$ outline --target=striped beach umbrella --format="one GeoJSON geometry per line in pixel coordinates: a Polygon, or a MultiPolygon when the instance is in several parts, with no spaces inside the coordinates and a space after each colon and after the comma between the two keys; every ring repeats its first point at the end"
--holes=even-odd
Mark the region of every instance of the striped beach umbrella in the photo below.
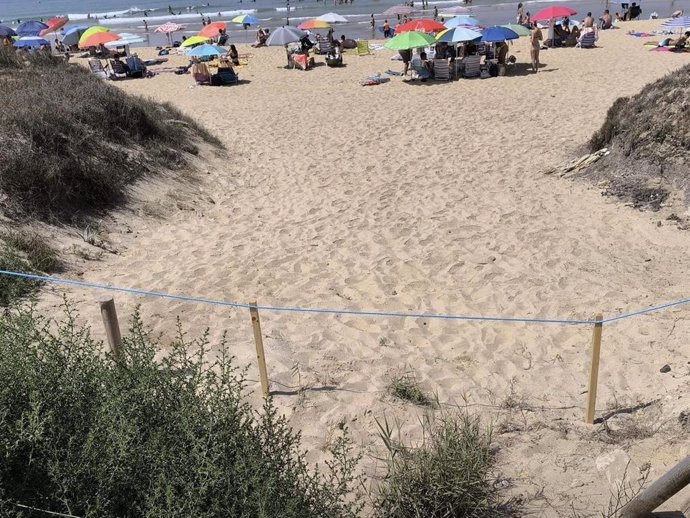
{"type": "Polygon", "coordinates": [[[669,19],[664,22],[661,26],[668,28],[683,28],[690,27],[690,16],[681,16],[669,19]]]}
{"type": "Polygon", "coordinates": [[[176,23],[172,22],[168,22],[156,28],[153,32],[162,33],[170,33],[178,31],[185,29],[185,27],[176,23]]]}
{"type": "Polygon", "coordinates": [[[81,43],[91,36],[98,33],[105,32],[110,32],[109,28],[102,26],[92,26],[85,30],[80,37],[79,41],[79,45],[81,48],[81,43]]]}
{"type": "Polygon", "coordinates": [[[298,29],[303,30],[312,30],[325,29],[329,29],[332,27],[329,23],[315,19],[307,20],[303,22],[298,25],[298,29]]]}
{"type": "Polygon", "coordinates": [[[442,43],[442,42],[449,43],[457,43],[476,40],[481,38],[482,34],[476,30],[465,27],[456,27],[451,29],[447,29],[436,36],[436,41],[442,43]]]}
{"type": "Polygon", "coordinates": [[[244,14],[245,15],[239,15],[235,17],[230,20],[234,23],[244,25],[257,25],[261,22],[258,19],[252,16],[244,14]]]}
{"type": "Polygon", "coordinates": [[[97,47],[101,45],[123,39],[118,35],[111,32],[100,32],[89,35],[87,38],[82,38],[79,44],[79,48],[97,47]]]}

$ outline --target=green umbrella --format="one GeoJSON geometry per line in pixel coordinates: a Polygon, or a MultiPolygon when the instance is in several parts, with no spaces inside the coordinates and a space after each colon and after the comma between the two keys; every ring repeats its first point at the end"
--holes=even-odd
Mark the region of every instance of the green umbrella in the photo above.
{"type": "Polygon", "coordinates": [[[405,50],[429,46],[430,45],[435,42],[434,36],[424,33],[414,31],[410,31],[395,36],[386,43],[384,47],[391,50],[405,50]]]}
{"type": "Polygon", "coordinates": [[[500,26],[506,28],[507,28],[513,31],[518,34],[518,36],[522,37],[523,36],[528,36],[531,34],[529,29],[522,25],[509,23],[510,24],[505,24],[500,26]]]}

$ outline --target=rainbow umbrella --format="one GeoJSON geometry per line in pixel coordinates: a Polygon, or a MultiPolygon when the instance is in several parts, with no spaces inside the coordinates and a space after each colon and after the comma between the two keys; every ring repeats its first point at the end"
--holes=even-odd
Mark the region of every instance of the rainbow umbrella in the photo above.
{"type": "Polygon", "coordinates": [[[81,47],[82,42],[86,40],[89,37],[95,34],[105,32],[110,32],[109,28],[102,26],[92,26],[85,30],[80,37],[79,42],[79,46],[81,47]]]}
{"type": "Polygon", "coordinates": [[[202,36],[194,36],[187,39],[181,43],[180,47],[192,47],[198,45],[204,44],[209,42],[210,38],[202,36]]]}
{"type": "Polygon", "coordinates": [[[101,45],[123,39],[118,35],[111,32],[98,32],[80,40],[79,47],[82,48],[97,47],[101,45]]]}
{"type": "Polygon", "coordinates": [[[298,25],[298,29],[303,30],[312,30],[325,29],[329,29],[332,27],[329,23],[316,19],[314,19],[305,21],[298,25]]]}

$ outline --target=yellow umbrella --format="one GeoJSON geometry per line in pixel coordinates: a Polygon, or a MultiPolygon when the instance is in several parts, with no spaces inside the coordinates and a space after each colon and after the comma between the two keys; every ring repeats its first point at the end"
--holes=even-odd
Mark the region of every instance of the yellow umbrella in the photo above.
{"type": "Polygon", "coordinates": [[[210,38],[205,37],[201,36],[194,36],[189,38],[182,42],[180,46],[183,47],[189,47],[209,42],[210,38]]]}
{"type": "Polygon", "coordinates": [[[89,28],[85,31],[84,31],[79,40],[79,44],[81,45],[81,43],[94,34],[105,32],[110,32],[109,28],[102,26],[94,26],[89,28]]]}

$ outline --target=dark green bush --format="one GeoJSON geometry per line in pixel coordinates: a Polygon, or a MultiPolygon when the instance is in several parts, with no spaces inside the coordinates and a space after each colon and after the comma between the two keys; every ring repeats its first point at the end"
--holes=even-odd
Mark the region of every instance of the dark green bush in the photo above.
{"type": "Polygon", "coordinates": [[[414,448],[393,442],[393,432],[387,422],[379,425],[380,434],[388,450],[387,473],[379,488],[376,510],[378,516],[390,518],[496,517],[506,514],[506,506],[501,503],[493,474],[494,459],[490,451],[491,433],[482,428],[478,420],[463,412],[445,412],[439,417],[424,420],[425,435],[424,443],[414,448]]]}
{"type": "Polygon", "coordinates": [[[203,140],[220,147],[219,141],[169,104],[161,104],[126,94],[120,89],[96,77],[83,67],[49,58],[36,58],[26,64],[9,50],[0,49],[0,90],[3,94],[3,123],[0,127],[0,193],[5,195],[7,208],[21,215],[68,221],[109,208],[121,200],[130,184],[150,173],[180,168],[189,164],[189,157],[198,153],[197,143],[203,140]]]}
{"type": "Polygon", "coordinates": [[[355,516],[361,507],[352,493],[356,458],[351,457],[347,437],[341,437],[332,449],[332,459],[324,473],[309,469],[300,448],[300,435],[292,431],[268,398],[261,412],[255,411],[245,399],[243,373],[233,366],[225,342],[212,349],[218,352],[215,362],[205,363],[210,348],[206,338],[190,342],[180,330],[167,356],[158,360],[159,344],[145,329],[136,314],[117,361],[102,351],[102,344],[91,339],[88,329],[79,328],[69,310],[62,324],[47,322],[30,309],[20,309],[0,315],[0,515],[20,515],[25,506],[78,516],[109,517],[163,516],[168,517],[318,517],[355,516]]]}

